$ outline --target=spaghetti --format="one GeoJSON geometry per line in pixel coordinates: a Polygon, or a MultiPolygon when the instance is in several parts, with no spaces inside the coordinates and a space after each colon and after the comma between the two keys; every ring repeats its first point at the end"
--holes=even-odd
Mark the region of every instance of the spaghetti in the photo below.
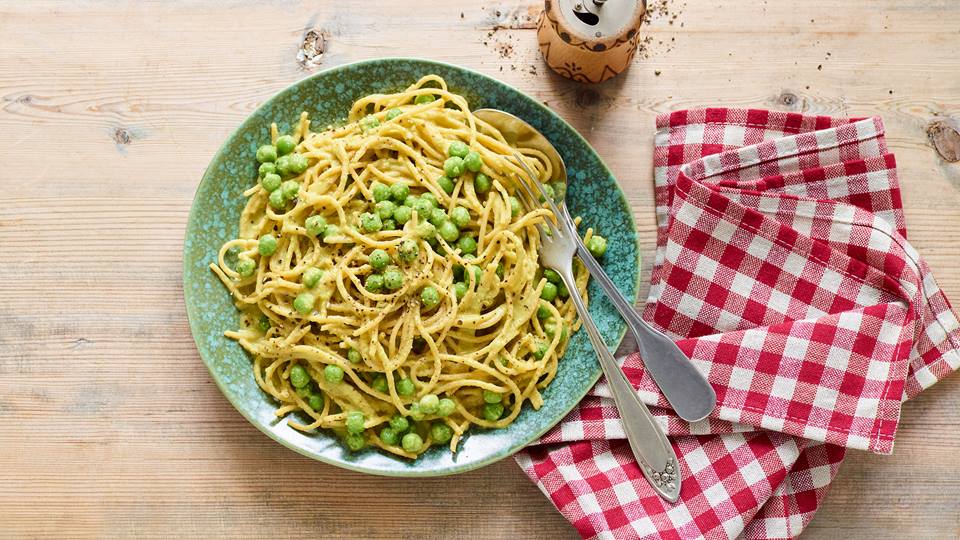
{"type": "MultiPolygon", "coordinates": [[[[543,402],[541,392],[552,380],[571,333],[580,325],[561,282],[538,264],[539,234],[535,226],[551,216],[546,208],[522,211],[509,178],[523,170],[512,160],[515,149],[544,181],[552,176],[550,161],[533,149],[512,148],[498,131],[473,116],[464,98],[448,91],[442,78],[431,74],[399,93],[370,95],[355,101],[345,125],[313,133],[307,113],[302,114],[291,135],[281,136],[273,124],[270,143],[259,149],[260,181],[244,193],[248,199],[240,218],[240,237],[224,244],[212,269],[231,292],[242,315],[241,329],[225,332],[251,354],[257,384],[280,403],[277,416],[302,412],[287,423],[297,430],[334,429],[352,450],[372,445],[411,459],[435,445],[448,445],[452,452],[471,425],[497,429],[513,422],[525,401],[537,410],[543,402]]],[[[579,270],[576,284],[585,298],[587,272],[579,270]]]]}

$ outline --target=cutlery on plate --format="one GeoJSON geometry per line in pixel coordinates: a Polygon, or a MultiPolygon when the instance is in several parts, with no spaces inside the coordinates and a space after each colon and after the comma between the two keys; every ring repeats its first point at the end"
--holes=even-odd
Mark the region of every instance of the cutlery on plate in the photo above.
{"type": "MultiPolygon", "coordinates": [[[[576,230],[564,201],[567,181],[566,168],[560,155],[550,142],[537,130],[524,121],[509,113],[495,109],[480,109],[474,111],[474,115],[496,128],[514,145],[538,150],[546,155],[552,166],[552,183],[564,186],[555,193],[554,201],[548,201],[558,220],[574,230],[570,241],[575,244],[576,253],[621,315],[635,338],[645,367],[677,414],[683,419],[691,422],[703,420],[716,406],[716,394],[711,385],[670,338],[647,323],[613,283],[586,247],[576,230]]],[[[527,170],[532,182],[538,191],[542,191],[539,180],[527,170]]],[[[527,169],[522,160],[515,154],[522,167],[527,169]]]]}
{"type": "MultiPolygon", "coordinates": [[[[541,242],[540,258],[543,265],[557,272],[568,289],[571,298],[598,357],[621,417],[627,439],[644,475],[658,494],[672,503],[679,498],[680,482],[679,465],[675,453],[666,436],[621,370],[608,348],[593,321],[576,285],[573,272],[573,259],[577,252],[577,233],[571,224],[559,219],[556,224],[548,218],[545,225],[538,225],[541,242]]],[[[517,192],[520,199],[528,209],[539,208],[538,198],[526,181],[518,176],[516,181],[522,189],[517,192]]],[[[524,169],[528,170],[518,156],[519,162],[524,169]]]]}

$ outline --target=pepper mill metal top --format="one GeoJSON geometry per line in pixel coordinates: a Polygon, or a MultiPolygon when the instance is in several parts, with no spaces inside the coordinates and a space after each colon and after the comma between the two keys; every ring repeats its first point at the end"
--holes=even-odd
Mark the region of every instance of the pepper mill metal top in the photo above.
{"type": "Polygon", "coordinates": [[[618,74],[628,67],[636,51],[638,39],[637,34],[646,6],[645,0],[545,0],[545,6],[538,25],[538,39],[541,51],[548,65],[563,76],[582,82],[600,82],[618,74]]]}

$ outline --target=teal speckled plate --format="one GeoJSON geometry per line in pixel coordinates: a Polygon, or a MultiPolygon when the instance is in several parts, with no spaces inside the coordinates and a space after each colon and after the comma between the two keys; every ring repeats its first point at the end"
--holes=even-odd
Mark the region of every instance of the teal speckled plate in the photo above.
{"type": "MultiPolygon", "coordinates": [[[[442,75],[452,91],[466,96],[472,108],[493,107],[514,113],[542,131],[565,159],[569,177],[568,202],[571,211],[610,240],[602,262],[611,278],[628,298],[636,298],[640,264],[634,223],[625,198],[614,177],[590,146],[570,125],[532,98],[492,78],[457,66],[423,60],[394,58],[360,62],[330,69],[295,83],[264,103],[228,138],[209,165],[198,188],[189,217],[184,244],[184,291],[190,326],[201,357],[224,395],[247,420],[272,438],[291,449],[318,460],[352,470],[391,476],[438,476],[468,471],[507,457],[532,442],[561,420],[583,397],[599,377],[600,369],[585,332],[575,332],[553,383],[543,392],[544,404],[538,412],[526,405],[514,423],[502,430],[471,430],[454,456],[447,449],[434,447],[414,462],[371,449],[352,454],[331,433],[303,434],[273,415],[277,404],[255,384],[250,359],[240,346],[223,336],[223,331],[237,327],[239,318],[228,293],[209,268],[222,244],[238,234],[238,219],[245,200],[241,192],[253,184],[256,175],[255,150],[269,135],[269,124],[275,120],[282,133],[289,130],[304,109],[310,113],[313,126],[323,126],[344,119],[354,100],[368,94],[401,90],[427,73],[442,75]]],[[[612,351],[624,336],[625,325],[595,284],[590,284],[590,313],[612,351]]]]}

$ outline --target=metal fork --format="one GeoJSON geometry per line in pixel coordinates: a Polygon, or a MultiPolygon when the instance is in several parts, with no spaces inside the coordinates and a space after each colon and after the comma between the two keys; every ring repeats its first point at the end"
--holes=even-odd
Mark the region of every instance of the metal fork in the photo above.
{"type": "MultiPolygon", "coordinates": [[[[559,211],[549,197],[543,196],[556,218],[556,223],[550,219],[546,220],[546,226],[538,225],[542,245],[540,254],[542,264],[558,273],[566,286],[599,360],[622,420],[626,437],[643,474],[657,493],[667,501],[674,502],[679,498],[681,479],[677,457],[665,434],[627,379],[612,355],[594,323],[576,286],[572,268],[573,257],[577,254],[577,233],[571,222],[561,219],[559,211]]],[[[523,192],[521,198],[529,209],[541,208],[538,197],[527,182],[518,175],[516,179],[523,192]]],[[[516,160],[533,181],[537,182],[536,178],[519,156],[515,155],[516,160]]]]}

